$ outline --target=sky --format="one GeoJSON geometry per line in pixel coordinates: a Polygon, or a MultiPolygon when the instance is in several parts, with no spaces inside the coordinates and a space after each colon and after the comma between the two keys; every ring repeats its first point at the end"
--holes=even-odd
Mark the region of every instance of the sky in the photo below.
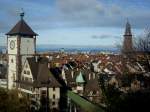
{"type": "Polygon", "coordinates": [[[24,19],[33,30],[39,35],[37,38],[37,44],[73,45],[97,46],[114,46],[118,44],[122,43],[124,31],[125,29],[125,25],[128,19],[132,27],[132,32],[134,37],[141,34],[145,28],[150,28],[150,0],[0,0],[0,45],[5,44],[6,40],[5,35],[20,19],[19,14],[23,8],[25,15],[24,19]]]}

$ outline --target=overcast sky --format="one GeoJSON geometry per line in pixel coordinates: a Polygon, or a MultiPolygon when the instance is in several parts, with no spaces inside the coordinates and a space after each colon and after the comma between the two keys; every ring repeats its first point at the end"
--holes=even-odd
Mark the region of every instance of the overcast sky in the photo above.
{"type": "Polygon", "coordinates": [[[19,13],[23,7],[25,14],[24,19],[35,32],[39,34],[37,38],[37,44],[49,44],[70,45],[90,45],[111,46],[117,44],[115,43],[120,43],[123,38],[124,31],[126,22],[128,18],[132,26],[132,31],[134,36],[141,34],[145,28],[150,27],[150,0],[0,0],[0,37],[1,39],[0,44],[4,43],[4,34],[8,32],[20,19],[19,13]]]}

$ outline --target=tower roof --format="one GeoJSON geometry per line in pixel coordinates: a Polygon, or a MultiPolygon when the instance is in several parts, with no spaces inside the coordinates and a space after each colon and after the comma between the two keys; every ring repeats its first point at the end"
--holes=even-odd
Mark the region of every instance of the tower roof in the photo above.
{"type": "Polygon", "coordinates": [[[85,81],[83,77],[83,74],[80,72],[78,76],[76,78],[76,82],[79,83],[84,83],[85,81]]]}
{"type": "Polygon", "coordinates": [[[127,20],[125,32],[124,36],[125,35],[132,35],[131,30],[131,26],[128,20],[127,20]]]}
{"type": "Polygon", "coordinates": [[[24,12],[22,13],[20,13],[21,20],[5,35],[17,35],[30,36],[36,36],[37,35],[27,24],[24,20],[23,18],[24,16],[24,12]]]}

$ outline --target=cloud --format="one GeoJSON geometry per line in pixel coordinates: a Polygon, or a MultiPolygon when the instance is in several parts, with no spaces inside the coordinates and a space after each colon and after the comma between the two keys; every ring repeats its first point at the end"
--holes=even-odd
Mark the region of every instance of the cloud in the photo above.
{"type": "Polygon", "coordinates": [[[103,7],[101,3],[96,0],[86,0],[86,3],[85,0],[56,0],[56,4],[55,4],[57,8],[61,10],[63,13],[68,13],[66,14],[71,13],[77,13],[84,12],[86,13],[88,11],[96,11],[103,12],[103,7]]]}
{"type": "Polygon", "coordinates": [[[104,27],[121,27],[125,24],[127,17],[132,22],[135,27],[139,28],[144,27],[145,24],[150,24],[150,20],[149,22],[150,16],[150,12],[147,10],[146,10],[135,5],[137,4],[132,2],[132,4],[128,1],[127,1],[122,4],[118,1],[118,3],[116,2],[111,2],[107,4],[103,1],[93,0],[56,0],[55,5],[55,7],[58,12],[56,15],[56,20],[62,21],[62,25],[66,26],[85,27],[95,26],[104,27]],[[57,19],[57,15],[60,18],[58,19],[57,19]],[[127,7],[122,7],[125,6],[127,7]]]}
{"type": "Polygon", "coordinates": [[[111,9],[109,9],[111,14],[115,16],[117,15],[121,15],[123,12],[121,8],[122,7],[117,6],[119,5],[114,5],[114,4],[109,8],[111,9]]]}
{"type": "Polygon", "coordinates": [[[102,4],[96,0],[85,0],[87,1],[83,0],[56,0],[55,6],[58,11],[58,15],[60,15],[57,17],[61,17],[62,21],[65,21],[67,23],[72,23],[76,26],[80,25],[82,26],[87,25],[92,25],[96,18],[97,19],[99,15],[103,15],[105,14],[105,10],[102,4]]]}
{"type": "Polygon", "coordinates": [[[52,28],[67,27],[124,27],[126,20],[126,18],[129,18],[129,20],[134,28],[143,28],[149,26],[150,26],[150,17],[149,6],[147,6],[148,2],[144,3],[139,1],[138,4],[142,3],[144,5],[143,6],[137,5],[136,7],[136,2],[132,2],[128,0],[122,3],[121,1],[117,0],[113,2],[114,1],[96,0],[55,0],[51,1],[47,0],[43,1],[43,0],[34,1],[28,0],[17,0],[13,2],[10,0],[0,1],[0,2],[0,17],[1,17],[0,21],[4,22],[5,21],[8,25],[5,24],[0,26],[0,27],[5,29],[5,31],[8,26],[10,27],[18,21],[18,15],[20,8],[24,8],[26,14],[25,17],[30,26],[37,30],[43,30],[52,28]],[[149,8],[143,8],[145,6],[149,8]],[[7,5],[10,4],[12,5],[7,5]]]}

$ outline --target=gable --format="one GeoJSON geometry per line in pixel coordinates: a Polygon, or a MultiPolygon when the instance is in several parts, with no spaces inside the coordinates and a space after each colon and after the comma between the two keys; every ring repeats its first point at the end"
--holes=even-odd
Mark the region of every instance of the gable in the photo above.
{"type": "Polygon", "coordinates": [[[28,61],[26,60],[23,67],[21,75],[21,80],[24,81],[28,81],[33,82],[33,78],[32,74],[28,61]]]}

